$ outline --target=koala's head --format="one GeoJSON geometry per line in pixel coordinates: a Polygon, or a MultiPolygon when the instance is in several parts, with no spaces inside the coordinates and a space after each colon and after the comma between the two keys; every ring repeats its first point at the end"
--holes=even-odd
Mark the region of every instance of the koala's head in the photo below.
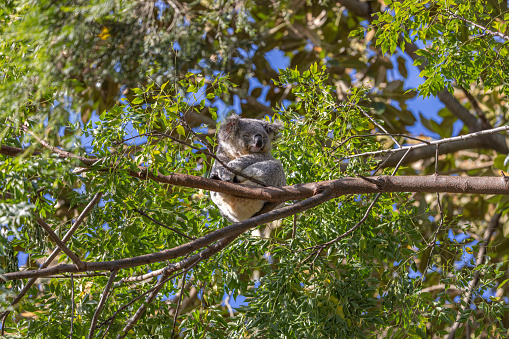
{"type": "Polygon", "coordinates": [[[275,138],[279,130],[283,128],[281,122],[270,123],[263,120],[241,118],[236,114],[231,114],[221,125],[218,134],[218,143],[222,148],[230,157],[235,158],[243,155],[255,153],[263,153],[270,152],[271,148],[271,143],[275,138]]]}

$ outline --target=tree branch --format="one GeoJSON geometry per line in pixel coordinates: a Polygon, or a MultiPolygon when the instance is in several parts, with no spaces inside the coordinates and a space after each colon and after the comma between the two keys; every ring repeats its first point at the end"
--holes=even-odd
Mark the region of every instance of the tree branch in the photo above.
{"type": "MultiPolygon", "coordinates": [[[[123,327],[122,333],[117,336],[117,339],[122,339],[126,336],[129,331],[136,323],[141,317],[144,313],[148,305],[152,303],[161,289],[168,280],[169,271],[165,271],[161,277],[159,282],[155,286],[146,298],[144,303],[137,311],[128,321],[124,328],[123,327]]],[[[185,269],[184,274],[188,271],[185,269]]]]}
{"type": "MultiPolygon", "coordinates": [[[[65,243],[69,240],[80,225],[93,208],[100,200],[102,196],[102,192],[97,192],[89,203],[78,217],[75,222],[69,230],[62,239],[62,242],[65,243]]],[[[10,306],[17,304],[29,290],[35,282],[37,278],[31,278],[25,285],[16,297],[11,301],[10,306]]],[[[46,268],[56,257],[60,252],[60,248],[57,246],[44,262],[41,264],[40,269],[46,268]]],[[[10,311],[6,311],[0,314],[0,319],[3,318],[5,319],[8,315],[10,311]]],[[[1,146],[2,148],[5,146],[1,146]]]]}
{"type": "Polygon", "coordinates": [[[489,34],[493,36],[499,37],[507,41],[509,41],[509,36],[497,31],[493,31],[483,26],[471,21],[448,10],[446,10],[446,13],[451,16],[462,21],[466,22],[471,25],[482,30],[484,33],[489,34]]]}
{"type": "MultiPolygon", "coordinates": [[[[144,180],[149,179],[162,183],[185,187],[202,189],[235,195],[241,197],[263,200],[269,202],[277,202],[306,199],[313,196],[319,187],[332,189],[333,198],[348,194],[358,194],[388,192],[466,193],[473,194],[497,194],[508,195],[509,191],[504,178],[498,177],[419,176],[399,176],[395,177],[387,176],[372,177],[372,180],[379,182],[382,189],[359,178],[343,178],[334,180],[280,187],[255,187],[177,173],[169,175],[153,174],[148,168],[139,166],[140,172],[128,171],[130,176],[144,180]]],[[[363,155],[374,155],[392,152],[408,151],[408,146],[400,149],[363,153],[363,155]]],[[[63,158],[82,158],[83,163],[95,164],[97,159],[93,160],[77,156],[71,153],[62,151],[67,154],[63,158]]],[[[509,129],[509,125],[492,130],[473,133],[480,135],[502,130],[509,129]]],[[[426,147],[427,143],[410,146],[413,148],[426,147]]],[[[438,140],[429,142],[434,147],[442,141],[438,140]]],[[[464,139],[467,135],[447,139],[449,140],[464,139]]],[[[110,167],[106,170],[115,171],[114,167],[110,167]]],[[[22,153],[24,149],[19,149],[18,155],[22,153]]],[[[441,145],[441,149],[446,145],[441,145]]]]}
{"type": "MultiPolygon", "coordinates": [[[[448,144],[452,142],[461,141],[472,139],[482,136],[487,140],[488,136],[509,130],[509,126],[502,126],[500,127],[486,130],[482,130],[464,135],[460,135],[453,137],[430,141],[415,145],[402,147],[397,149],[388,149],[377,151],[368,152],[356,154],[342,158],[345,159],[349,159],[362,156],[374,155],[378,155],[401,152],[410,148],[415,149],[424,148],[428,146],[432,146],[433,151],[436,151],[436,145],[441,145],[448,144]]],[[[502,135],[499,136],[503,137],[502,135]]]]}
{"type": "Polygon", "coordinates": [[[72,252],[58,236],[44,220],[37,216],[35,216],[35,219],[40,226],[45,230],[50,237],[56,244],[59,248],[61,250],[76,264],[76,266],[85,271],[86,266],[79,258],[76,254],[72,252]]]}
{"type": "Polygon", "coordinates": [[[72,272],[97,271],[112,270],[139,266],[172,259],[191,253],[220,239],[235,237],[248,230],[260,225],[298,213],[314,207],[334,197],[330,190],[326,190],[308,199],[292,205],[281,208],[223,228],[212,232],[195,240],[173,248],[150,254],[135,257],[103,262],[94,262],[86,263],[86,269],[80,269],[74,265],[64,264],[57,265],[49,268],[27,271],[22,271],[7,273],[2,276],[8,280],[12,280],[28,278],[42,277],[54,274],[72,272]]]}
{"type": "Polygon", "coordinates": [[[144,216],[158,225],[170,230],[190,240],[196,239],[183,233],[172,227],[170,227],[154,219],[141,210],[135,208],[133,210],[143,216],[144,216]]]}
{"type": "Polygon", "coordinates": [[[88,339],[92,339],[99,316],[106,301],[110,290],[112,285],[113,285],[114,279],[118,271],[115,270],[111,271],[110,276],[101,296],[99,303],[95,312],[92,319],[88,337],[88,339]]]}

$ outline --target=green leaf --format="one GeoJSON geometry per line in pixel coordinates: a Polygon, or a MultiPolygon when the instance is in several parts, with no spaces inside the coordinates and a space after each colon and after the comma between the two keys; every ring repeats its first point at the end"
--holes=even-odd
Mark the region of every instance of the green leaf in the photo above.
{"type": "Polygon", "coordinates": [[[185,130],[183,126],[181,125],[177,125],[176,129],[178,133],[179,134],[183,136],[185,136],[185,130]]]}
{"type": "Polygon", "coordinates": [[[145,101],[144,100],[142,97],[138,97],[136,98],[132,101],[132,104],[137,105],[135,104],[139,104],[145,101]]]}

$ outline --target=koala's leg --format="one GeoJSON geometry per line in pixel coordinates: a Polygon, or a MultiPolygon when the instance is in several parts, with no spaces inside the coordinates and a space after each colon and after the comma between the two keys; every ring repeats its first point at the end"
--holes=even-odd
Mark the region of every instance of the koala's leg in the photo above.
{"type": "Polygon", "coordinates": [[[213,202],[217,205],[222,216],[231,222],[237,222],[245,220],[251,218],[255,214],[260,211],[264,204],[264,201],[260,200],[246,198],[242,198],[228,194],[216,192],[211,192],[211,197],[213,202]]]}

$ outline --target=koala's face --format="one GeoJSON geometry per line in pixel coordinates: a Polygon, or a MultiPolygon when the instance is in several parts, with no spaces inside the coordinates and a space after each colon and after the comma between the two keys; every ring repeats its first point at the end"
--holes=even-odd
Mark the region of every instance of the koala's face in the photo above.
{"type": "Polygon", "coordinates": [[[271,148],[271,144],[278,130],[282,128],[281,123],[275,123],[271,124],[263,120],[249,119],[243,119],[236,115],[232,115],[221,125],[218,136],[219,142],[224,151],[228,153],[233,158],[248,154],[257,153],[263,153],[270,152],[271,148]]]}

